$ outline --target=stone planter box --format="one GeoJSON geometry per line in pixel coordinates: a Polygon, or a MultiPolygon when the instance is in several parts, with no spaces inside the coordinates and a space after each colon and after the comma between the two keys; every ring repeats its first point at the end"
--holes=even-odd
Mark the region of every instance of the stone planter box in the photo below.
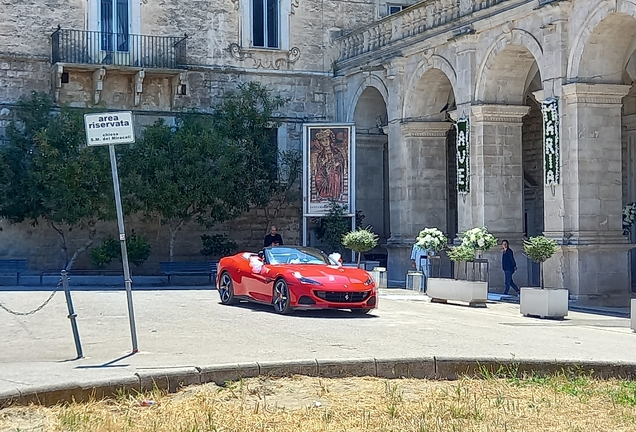
{"type": "Polygon", "coordinates": [[[520,305],[521,314],[525,316],[534,316],[542,318],[563,318],[568,315],[568,309],[569,291],[566,289],[551,289],[529,288],[521,288],[520,305]]]}
{"type": "Polygon", "coordinates": [[[632,299],[631,301],[631,305],[630,312],[631,322],[630,326],[633,331],[636,331],[636,299],[632,299]]]}
{"type": "Polygon", "coordinates": [[[386,268],[382,267],[375,267],[370,273],[370,274],[376,285],[376,288],[387,288],[387,277],[386,268]]]}
{"type": "Polygon", "coordinates": [[[470,281],[441,278],[429,278],[427,282],[427,295],[431,298],[431,302],[444,303],[451,301],[467,302],[470,306],[481,305],[485,305],[488,299],[488,283],[479,281],[470,281]]]}

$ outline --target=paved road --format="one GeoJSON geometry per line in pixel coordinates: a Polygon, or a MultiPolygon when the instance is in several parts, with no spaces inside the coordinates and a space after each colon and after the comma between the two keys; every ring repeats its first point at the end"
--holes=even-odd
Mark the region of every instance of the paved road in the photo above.
{"type": "MultiPolygon", "coordinates": [[[[125,291],[73,292],[85,359],[75,360],[75,349],[63,294],[59,293],[43,310],[31,316],[19,317],[0,311],[0,392],[38,385],[129,376],[134,372],[157,368],[200,366],[238,362],[303,359],[376,358],[429,356],[485,357],[556,360],[634,361],[636,335],[629,329],[629,319],[573,312],[563,322],[520,317],[518,305],[492,302],[486,309],[430,303],[425,296],[403,290],[386,290],[382,292],[379,307],[371,316],[357,317],[345,311],[298,312],[290,316],[276,316],[269,307],[252,305],[220,306],[217,291],[162,291],[134,291],[134,297],[140,353],[128,357],[131,347],[125,291]]],[[[23,312],[38,306],[49,294],[44,292],[0,292],[0,303],[23,312]]]]}

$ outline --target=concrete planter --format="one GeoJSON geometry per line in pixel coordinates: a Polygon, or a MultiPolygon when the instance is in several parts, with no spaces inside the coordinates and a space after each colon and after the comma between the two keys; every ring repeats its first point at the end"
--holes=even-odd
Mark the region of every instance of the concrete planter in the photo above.
{"type": "Polygon", "coordinates": [[[633,331],[636,331],[636,299],[632,299],[631,301],[631,305],[630,312],[631,322],[630,326],[633,331]]]}
{"type": "Polygon", "coordinates": [[[375,267],[370,273],[371,276],[375,283],[377,288],[387,288],[387,277],[386,268],[382,267],[375,267]]]}
{"type": "Polygon", "coordinates": [[[535,316],[543,318],[563,318],[568,315],[568,307],[569,291],[566,289],[551,289],[529,288],[521,288],[520,305],[521,314],[525,316],[535,316]]]}
{"type": "Polygon", "coordinates": [[[443,278],[429,278],[427,282],[427,295],[431,298],[431,302],[445,303],[448,301],[455,301],[466,302],[470,305],[485,305],[488,299],[488,282],[458,280],[443,278]]]}

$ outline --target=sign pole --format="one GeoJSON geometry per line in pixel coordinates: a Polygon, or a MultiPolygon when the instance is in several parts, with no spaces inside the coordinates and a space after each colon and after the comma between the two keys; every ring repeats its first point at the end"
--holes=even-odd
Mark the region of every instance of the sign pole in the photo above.
{"type": "Polygon", "coordinates": [[[133,353],[139,352],[138,347],[134,314],[132,295],[131,281],[127,251],[124,223],[119,184],[116,156],[114,145],[110,144],[109,147],[110,160],[111,164],[115,198],[120,241],[125,285],[127,297],[128,310],[131,332],[133,353]]]}

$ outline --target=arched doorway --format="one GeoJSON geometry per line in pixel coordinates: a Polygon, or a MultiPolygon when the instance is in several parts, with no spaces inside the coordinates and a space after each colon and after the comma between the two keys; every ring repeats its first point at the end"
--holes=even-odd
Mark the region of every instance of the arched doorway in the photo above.
{"type": "MultiPolygon", "coordinates": [[[[362,92],[357,101],[353,115],[356,129],[356,152],[355,156],[356,172],[356,210],[364,215],[362,222],[363,226],[371,225],[375,233],[380,237],[379,245],[384,245],[390,236],[388,174],[388,140],[386,128],[387,124],[387,112],[385,100],[376,87],[368,86],[362,92]]],[[[377,261],[386,266],[387,251],[382,246],[378,247],[364,255],[367,259],[377,261]]]]}
{"type": "Polygon", "coordinates": [[[619,2],[618,6],[606,4],[591,14],[574,39],[568,66],[568,84],[563,86],[563,129],[568,131],[567,140],[563,140],[564,165],[568,166],[567,176],[563,177],[563,199],[567,216],[564,220],[563,232],[568,244],[562,251],[565,268],[559,270],[564,277],[556,282],[569,289],[571,297],[579,302],[612,305],[628,305],[632,283],[629,273],[636,263],[636,258],[630,250],[634,247],[622,230],[622,218],[623,206],[634,199],[634,150],[636,127],[633,116],[636,112],[634,98],[633,56],[636,49],[636,7],[631,2],[619,2]]]}
{"type": "MultiPolygon", "coordinates": [[[[516,251],[518,270],[515,274],[515,281],[520,286],[539,285],[539,267],[521,254],[524,237],[542,234],[544,229],[543,158],[543,124],[540,104],[542,100],[542,81],[538,63],[532,51],[514,33],[511,43],[501,38],[484,61],[483,74],[477,88],[477,98],[480,103],[472,107],[472,129],[471,151],[473,175],[472,198],[472,226],[487,226],[499,240],[507,239],[512,249],[516,251]]],[[[503,275],[499,270],[500,255],[498,250],[485,255],[491,260],[490,285],[496,292],[503,289],[503,275]]]]}

